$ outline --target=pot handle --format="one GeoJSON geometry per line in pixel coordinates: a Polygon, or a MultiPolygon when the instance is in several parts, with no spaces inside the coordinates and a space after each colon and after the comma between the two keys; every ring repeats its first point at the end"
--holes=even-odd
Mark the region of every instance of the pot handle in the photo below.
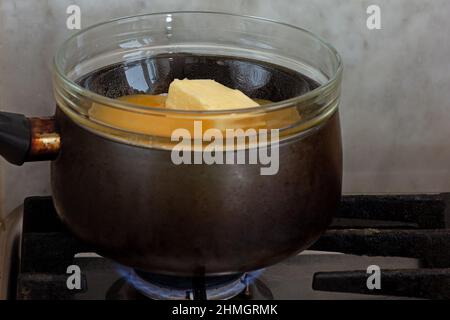
{"type": "Polygon", "coordinates": [[[0,154],[9,162],[16,165],[21,165],[25,162],[52,160],[56,158],[60,150],[61,143],[59,134],[56,130],[54,118],[28,118],[23,115],[19,114],[4,112],[0,112],[0,154]]]}

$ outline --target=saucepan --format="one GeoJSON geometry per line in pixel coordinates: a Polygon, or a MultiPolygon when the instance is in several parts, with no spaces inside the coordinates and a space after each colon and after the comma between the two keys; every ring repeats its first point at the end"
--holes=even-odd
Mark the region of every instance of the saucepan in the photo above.
{"type": "Polygon", "coordinates": [[[342,69],[341,59],[334,48],[308,31],[289,25],[259,18],[208,12],[174,12],[127,17],[99,24],[81,31],[67,40],[56,53],[53,73],[56,110],[52,117],[32,118],[4,112],[0,113],[0,152],[5,159],[17,166],[29,161],[49,161],[51,168],[51,185],[54,204],[60,218],[76,236],[93,247],[99,254],[141,271],[180,276],[233,274],[257,269],[273,264],[310,246],[328,226],[340,202],[342,173],[341,136],[338,111],[342,69]],[[181,110],[142,106],[119,97],[136,94],[165,94],[173,79],[210,79],[240,90],[251,98],[266,100],[260,107],[228,110],[181,110]],[[198,124],[223,132],[227,130],[270,129],[279,139],[240,144],[232,143],[226,154],[232,158],[239,152],[248,156],[259,146],[273,156],[270,163],[241,161],[206,163],[202,154],[207,152],[203,145],[192,148],[193,163],[173,161],[174,148],[180,143],[171,134],[180,127],[190,132],[198,124]]]}

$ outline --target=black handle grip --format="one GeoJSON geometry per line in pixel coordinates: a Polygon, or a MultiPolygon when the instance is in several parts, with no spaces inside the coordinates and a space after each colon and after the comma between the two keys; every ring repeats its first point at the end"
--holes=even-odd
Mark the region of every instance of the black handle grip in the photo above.
{"type": "Polygon", "coordinates": [[[23,115],[19,114],[4,112],[0,112],[0,155],[4,157],[9,162],[16,165],[21,165],[25,162],[31,146],[31,136],[32,138],[30,121],[23,115]]]}

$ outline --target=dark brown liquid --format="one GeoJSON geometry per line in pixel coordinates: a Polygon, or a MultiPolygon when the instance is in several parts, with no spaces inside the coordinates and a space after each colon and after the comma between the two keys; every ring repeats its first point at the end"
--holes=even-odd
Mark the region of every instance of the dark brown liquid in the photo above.
{"type": "Polygon", "coordinates": [[[318,83],[302,74],[280,66],[255,60],[224,56],[216,56],[196,55],[184,53],[164,54],[138,61],[118,64],[106,67],[89,74],[78,81],[80,85],[96,93],[112,98],[135,94],[157,94],[166,93],[171,82],[175,79],[213,79],[228,87],[240,90],[253,99],[264,99],[276,102],[304,94],[318,87],[318,83]]]}

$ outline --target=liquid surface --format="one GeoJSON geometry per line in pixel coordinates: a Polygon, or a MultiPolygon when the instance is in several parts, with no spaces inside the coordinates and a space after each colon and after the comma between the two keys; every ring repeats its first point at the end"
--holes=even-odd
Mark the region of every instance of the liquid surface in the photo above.
{"type": "MultiPolygon", "coordinates": [[[[165,102],[168,96],[164,95],[154,95],[138,94],[136,95],[132,95],[120,97],[119,96],[118,100],[127,102],[135,104],[152,108],[152,107],[159,108],[165,108],[165,102]]],[[[263,99],[253,99],[257,104],[263,105],[271,103],[271,101],[263,99]]]]}
{"type": "Polygon", "coordinates": [[[149,107],[161,108],[165,108],[165,104],[167,97],[166,95],[154,95],[139,94],[135,95],[132,95],[120,97],[117,99],[119,100],[135,104],[142,106],[149,107]]]}
{"type": "MultiPolygon", "coordinates": [[[[174,130],[181,128],[185,128],[193,134],[194,122],[192,118],[186,119],[181,116],[163,116],[151,113],[147,114],[134,112],[112,108],[103,105],[93,104],[89,111],[89,115],[91,119],[102,124],[132,132],[166,137],[170,137],[174,130]]],[[[201,119],[203,130],[212,129],[218,129],[222,131],[229,129],[246,129],[250,128],[255,129],[275,127],[279,127],[297,121],[301,119],[296,109],[290,109],[278,111],[267,115],[251,116],[245,114],[219,119],[201,119]]],[[[125,101],[147,107],[150,112],[154,107],[161,108],[165,108],[166,95],[131,95],[118,98],[118,100],[125,101]]],[[[255,99],[260,105],[270,103],[270,101],[259,99],[255,99]]]]}

